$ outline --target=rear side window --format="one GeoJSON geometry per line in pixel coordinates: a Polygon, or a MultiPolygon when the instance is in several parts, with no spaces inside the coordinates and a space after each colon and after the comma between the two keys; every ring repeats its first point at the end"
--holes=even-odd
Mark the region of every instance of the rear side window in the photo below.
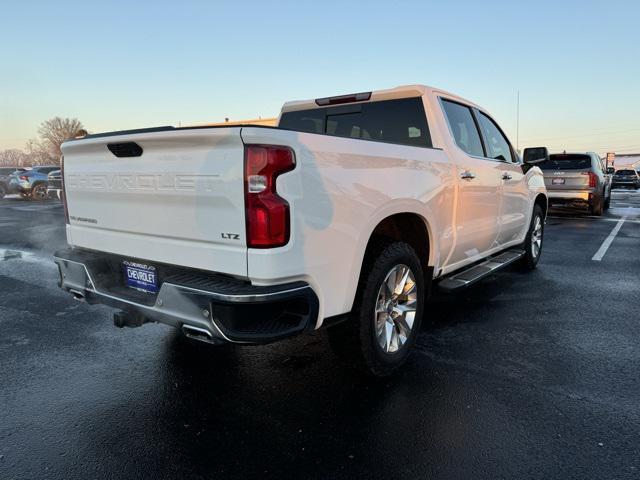
{"type": "Polygon", "coordinates": [[[492,159],[511,162],[513,161],[512,152],[508,141],[494,122],[494,121],[481,112],[478,112],[478,120],[484,136],[486,149],[487,149],[487,157],[492,159]]]}
{"type": "Polygon", "coordinates": [[[537,165],[543,170],[589,170],[592,166],[592,160],[589,155],[575,154],[554,154],[550,156],[549,161],[537,165]]]}
{"type": "Polygon", "coordinates": [[[312,133],[324,133],[325,123],[325,109],[313,109],[311,110],[307,110],[295,111],[283,113],[278,127],[301,132],[312,133]]]}
{"type": "Polygon", "coordinates": [[[468,154],[473,156],[484,157],[484,153],[479,133],[474,120],[470,109],[463,105],[442,99],[443,108],[451,131],[457,145],[468,154]]]}
{"type": "Polygon", "coordinates": [[[432,147],[431,138],[421,97],[391,100],[297,111],[283,113],[280,120],[279,128],[311,133],[318,133],[336,136],[423,147],[432,147]]]}

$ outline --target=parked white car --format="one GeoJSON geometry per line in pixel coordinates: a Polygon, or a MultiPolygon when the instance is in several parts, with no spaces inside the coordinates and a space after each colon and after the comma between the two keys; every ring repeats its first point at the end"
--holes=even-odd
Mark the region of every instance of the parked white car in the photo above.
{"type": "Polygon", "coordinates": [[[430,314],[425,303],[434,282],[448,291],[469,285],[501,267],[517,261],[530,270],[539,262],[548,200],[542,174],[533,164],[549,159],[545,148],[525,150],[523,163],[496,122],[481,107],[449,93],[425,86],[404,86],[393,89],[285,103],[277,127],[246,126],[190,128],[165,127],[91,135],[63,143],[68,250],[56,253],[61,287],[80,299],[122,308],[115,318],[117,326],[137,326],[152,320],[182,328],[186,336],[212,343],[262,344],[330,325],[331,344],[344,356],[377,375],[389,374],[405,362],[416,339],[422,318],[430,314]]]}

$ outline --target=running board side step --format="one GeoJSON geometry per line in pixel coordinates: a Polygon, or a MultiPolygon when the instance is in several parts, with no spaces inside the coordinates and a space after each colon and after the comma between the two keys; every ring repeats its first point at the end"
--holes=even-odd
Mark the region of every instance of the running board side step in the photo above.
{"type": "Polygon", "coordinates": [[[525,255],[525,250],[513,249],[501,253],[469,268],[458,272],[441,280],[438,284],[439,289],[446,292],[450,292],[467,287],[477,282],[495,272],[511,264],[521,258],[525,255]]]}

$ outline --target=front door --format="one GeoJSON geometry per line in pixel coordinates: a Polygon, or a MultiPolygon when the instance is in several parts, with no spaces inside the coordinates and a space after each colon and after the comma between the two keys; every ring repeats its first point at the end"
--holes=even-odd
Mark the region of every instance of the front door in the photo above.
{"type": "Polygon", "coordinates": [[[485,256],[488,251],[496,246],[499,229],[500,192],[501,188],[501,163],[486,159],[478,125],[469,106],[442,98],[442,106],[453,138],[457,147],[452,149],[452,159],[456,166],[458,190],[455,219],[455,246],[444,267],[450,271],[463,266],[485,256]]]}
{"type": "Polygon", "coordinates": [[[499,219],[499,231],[496,243],[501,246],[520,238],[526,233],[528,210],[528,187],[526,183],[526,178],[515,154],[508,140],[495,122],[490,117],[479,110],[475,110],[476,117],[481,131],[487,160],[496,163],[500,173],[501,189],[499,219]]]}

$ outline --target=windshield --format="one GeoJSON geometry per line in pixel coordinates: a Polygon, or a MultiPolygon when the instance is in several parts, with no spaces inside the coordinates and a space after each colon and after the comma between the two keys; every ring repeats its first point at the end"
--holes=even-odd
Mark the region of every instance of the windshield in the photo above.
{"type": "Polygon", "coordinates": [[[550,160],[539,165],[542,170],[576,170],[591,169],[591,158],[589,155],[577,154],[555,154],[550,156],[550,160]]]}
{"type": "Polygon", "coordinates": [[[631,175],[635,176],[636,174],[637,173],[633,170],[619,170],[615,172],[615,175],[631,175]]]}

